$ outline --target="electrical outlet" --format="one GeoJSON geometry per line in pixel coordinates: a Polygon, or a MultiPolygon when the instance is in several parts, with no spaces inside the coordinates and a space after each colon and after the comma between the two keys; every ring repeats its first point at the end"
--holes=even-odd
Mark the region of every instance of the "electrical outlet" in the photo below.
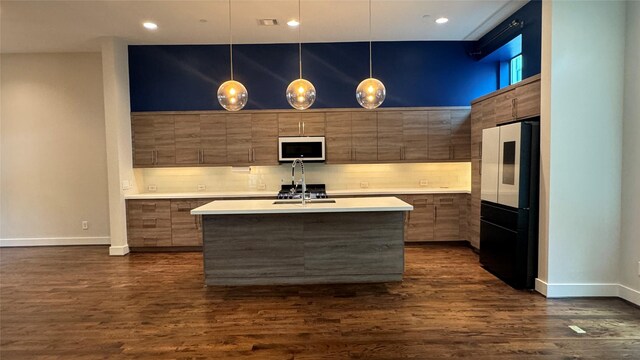
{"type": "Polygon", "coordinates": [[[423,179],[419,180],[419,186],[423,186],[423,187],[428,185],[428,181],[426,179],[423,179]]]}
{"type": "Polygon", "coordinates": [[[155,185],[148,185],[148,187],[147,188],[149,192],[153,192],[157,191],[157,186],[155,185]]]}
{"type": "Polygon", "coordinates": [[[82,229],[84,230],[88,230],[89,226],[88,221],[82,221],[82,229]]]}
{"type": "Polygon", "coordinates": [[[266,188],[266,184],[258,184],[258,190],[265,190],[266,188]]]}
{"type": "Polygon", "coordinates": [[[367,182],[360,182],[360,188],[361,188],[365,189],[369,187],[369,183],[367,182]]]}
{"type": "Polygon", "coordinates": [[[206,189],[206,185],[202,184],[198,184],[197,187],[197,191],[205,191],[206,189]]]}

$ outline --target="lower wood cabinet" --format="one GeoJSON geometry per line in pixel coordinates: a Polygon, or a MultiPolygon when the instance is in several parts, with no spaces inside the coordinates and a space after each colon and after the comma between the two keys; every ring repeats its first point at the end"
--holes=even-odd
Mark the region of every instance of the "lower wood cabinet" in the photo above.
{"type": "Polygon", "coordinates": [[[438,241],[445,241],[468,240],[468,218],[467,214],[468,200],[469,194],[451,194],[433,195],[428,194],[424,195],[398,195],[397,197],[414,206],[414,210],[408,213],[405,220],[405,242],[411,242],[438,241]]]}
{"type": "Polygon", "coordinates": [[[141,248],[177,247],[202,247],[202,221],[201,216],[194,216],[190,214],[191,210],[212,200],[178,199],[162,200],[126,200],[128,244],[132,249],[141,248]]]}

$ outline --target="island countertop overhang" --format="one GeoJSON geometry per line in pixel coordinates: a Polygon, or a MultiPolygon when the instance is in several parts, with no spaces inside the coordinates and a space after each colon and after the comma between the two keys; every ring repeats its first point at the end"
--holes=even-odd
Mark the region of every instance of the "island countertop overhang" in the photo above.
{"type": "Polygon", "coordinates": [[[379,212],[412,211],[413,206],[395,197],[361,197],[357,198],[342,198],[332,199],[336,203],[316,202],[311,201],[304,205],[298,200],[276,204],[276,199],[262,200],[223,200],[213,201],[190,211],[192,215],[219,215],[242,214],[266,214],[321,213],[360,212],[379,212]]]}

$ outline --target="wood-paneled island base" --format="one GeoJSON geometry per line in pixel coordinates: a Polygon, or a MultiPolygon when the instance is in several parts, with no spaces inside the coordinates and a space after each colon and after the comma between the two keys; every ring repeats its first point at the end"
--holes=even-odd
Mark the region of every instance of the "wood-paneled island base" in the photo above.
{"type": "Polygon", "coordinates": [[[207,285],[258,285],[383,282],[401,281],[404,269],[404,212],[412,210],[412,206],[394,197],[358,198],[335,199],[335,203],[309,203],[304,206],[298,203],[274,204],[274,200],[243,200],[215,201],[193,210],[192,214],[203,215],[203,244],[205,281],[207,285]]]}

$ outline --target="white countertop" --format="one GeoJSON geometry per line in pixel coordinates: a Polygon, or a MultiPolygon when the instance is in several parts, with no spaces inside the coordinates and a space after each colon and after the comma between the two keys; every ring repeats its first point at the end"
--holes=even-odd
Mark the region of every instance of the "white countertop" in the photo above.
{"type": "MultiPolygon", "coordinates": [[[[272,199],[276,198],[277,191],[228,191],[226,192],[191,192],[169,193],[150,193],[126,194],[124,199],[185,199],[208,198],[214,199],[219,198],[236,198],[263,197],[272,199]]],[[[368,195],[388,195],[403,194],[407,195],[414,194],[449,194],[458,193],[469,194],[471,189],[465,188],[387,188],[385,189],[361,189],[339,190],[331,190],[327,191],[329,197],[335,196],[368,195]]]]}
{"type": "Polygon", "coordinates": [[[322,213],[345,212],[370,212],[393,211],[411,211],[414,207],[395,197],[364,197],[362,198],[346,198],[332,199],[336,203],[317,203],[309,202],[303,206],[299,200],[290,200],[283,204],[274,204],[275,199],[263,200],[216,200],[190,211],[192,215],[212,215],[235,214],[267,214],[290,213],[322,213]]]}

